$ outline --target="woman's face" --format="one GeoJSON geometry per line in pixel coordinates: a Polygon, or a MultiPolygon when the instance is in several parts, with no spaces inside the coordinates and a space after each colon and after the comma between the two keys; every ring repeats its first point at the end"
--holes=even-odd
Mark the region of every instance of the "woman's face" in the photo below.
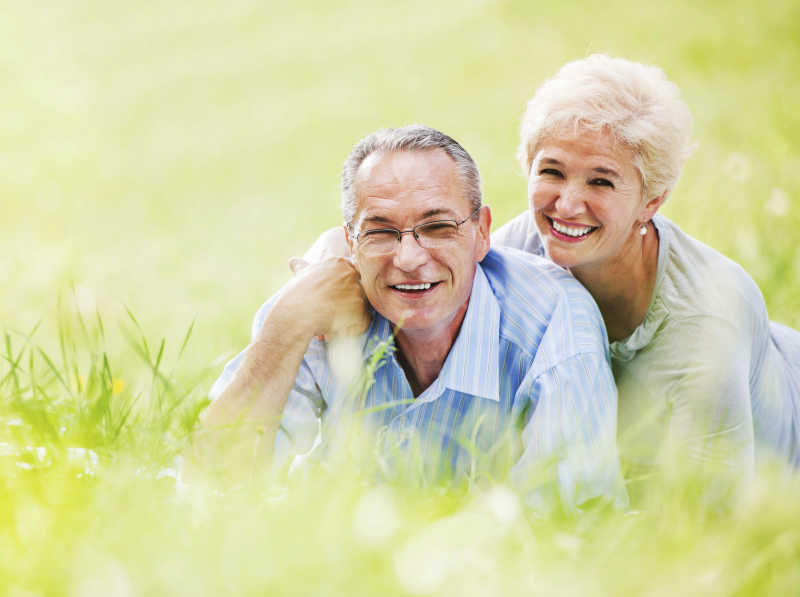
{"type": "Polygon", "coordinates": [[[547,253],[554,262],[578,274],[583,269],[607,266],[625,252],[635,248],[641,223],[652,216],[642,197],[642,185],[639,173],[633,163],[634,153],[628,146],[616,142],[610,133],[578,129],[577,134],[570,132],[546,137],[537,146],[529,175],[528,194],[537,227],[547,253]]]}

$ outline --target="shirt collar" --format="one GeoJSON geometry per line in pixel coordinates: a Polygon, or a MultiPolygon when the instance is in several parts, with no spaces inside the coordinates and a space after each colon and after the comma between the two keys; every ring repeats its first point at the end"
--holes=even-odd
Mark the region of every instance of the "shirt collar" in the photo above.
{"type": "MultiPolygon", "coordinates": [[[[429,389],[438,395],[444,388],[499,402],[499,331],[500,309],[487,278],[480,265],[477,264],[468,306],[467,310],[458,335],[447,357],[439,375],[430,388],[426,390],[420,398],[429,394],[429,389]]],[[[391,338],[392,324],[378,313],[373,311],[373,319],[365,336],[362,352],[364,359],[368,360],[382,344],[391,338]]],[[[393,353],[394,347],[393,342],[389,351],[393,353]]]]}

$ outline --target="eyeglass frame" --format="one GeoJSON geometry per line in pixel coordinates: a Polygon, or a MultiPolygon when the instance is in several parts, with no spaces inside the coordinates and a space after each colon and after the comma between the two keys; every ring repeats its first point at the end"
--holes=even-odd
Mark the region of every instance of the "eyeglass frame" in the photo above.
{"type": "MultiPolygon", "coordinates": [[[[457,233],[460,232],[460,226],[476,216],[483,206],[476,207],[467,217],[460,221],[453,219],[441,219],[433,220],[421,223],[415,226],[410,229],[402,230],[392,227],[378,228],[360,231],[352,236],[354,242],[357,244],[360,237],[366,233],[387,232],[395,232],[398,245],[402,243],[402,236],[408,233],[412,233],[419,246],[427,250],[430,250],[421,243],[417,230],[418,228],[442,222],[451,222],[455,223],[457,233]]],[[[393,251],[390,251],[384,254],[389,254],[393,251]]]]}

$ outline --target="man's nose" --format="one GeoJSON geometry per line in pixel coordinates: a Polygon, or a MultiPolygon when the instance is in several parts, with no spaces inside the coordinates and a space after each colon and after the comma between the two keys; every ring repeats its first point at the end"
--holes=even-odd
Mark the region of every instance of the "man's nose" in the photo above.
{"type": "Polygon", "coordinates": [[[402,235],[394,254],[393,262],[396,267],[404,271],[413,271],[425,263],[429,257],[427,250],[423,248],[411,232],[402,235]]]}
{"type": "Polygon", "coordinates": [[[583,195],[583,189],[579,188],[579,185],[573,184],[567,184],[562,187],[555,204],[558,215],[565,218],[574,217],[582,214],[585,209],[585,205],[583,195]]]}

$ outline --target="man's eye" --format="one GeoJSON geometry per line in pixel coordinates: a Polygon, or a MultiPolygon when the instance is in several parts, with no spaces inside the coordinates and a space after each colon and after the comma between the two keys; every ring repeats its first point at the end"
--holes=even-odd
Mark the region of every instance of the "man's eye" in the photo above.
{"type": "Polygon", "coordinates": [[[389,229],[377,229],[373,230],[367,230],[361,233],[361,237],[365,240],[372,241],[376,241],[391,240],[397,238],[397,232],[393,230],[389,229]]]}
{"type": "Polygon", "coordinates": [[[613,183],[607,179],[601,178],[595,178],[590,180],[590,184],[596,186],[607,186],[612,188],[613,190],[614,186],[613,183]]]}
{"type": "Polygon", "coordinates": [[[417,229],[418,234],[423,236],[440,238],[443,237],[447,237],[455,234],[457,230],[456,222],[446,221],[437,221],[419,226],[417,229]]]}

